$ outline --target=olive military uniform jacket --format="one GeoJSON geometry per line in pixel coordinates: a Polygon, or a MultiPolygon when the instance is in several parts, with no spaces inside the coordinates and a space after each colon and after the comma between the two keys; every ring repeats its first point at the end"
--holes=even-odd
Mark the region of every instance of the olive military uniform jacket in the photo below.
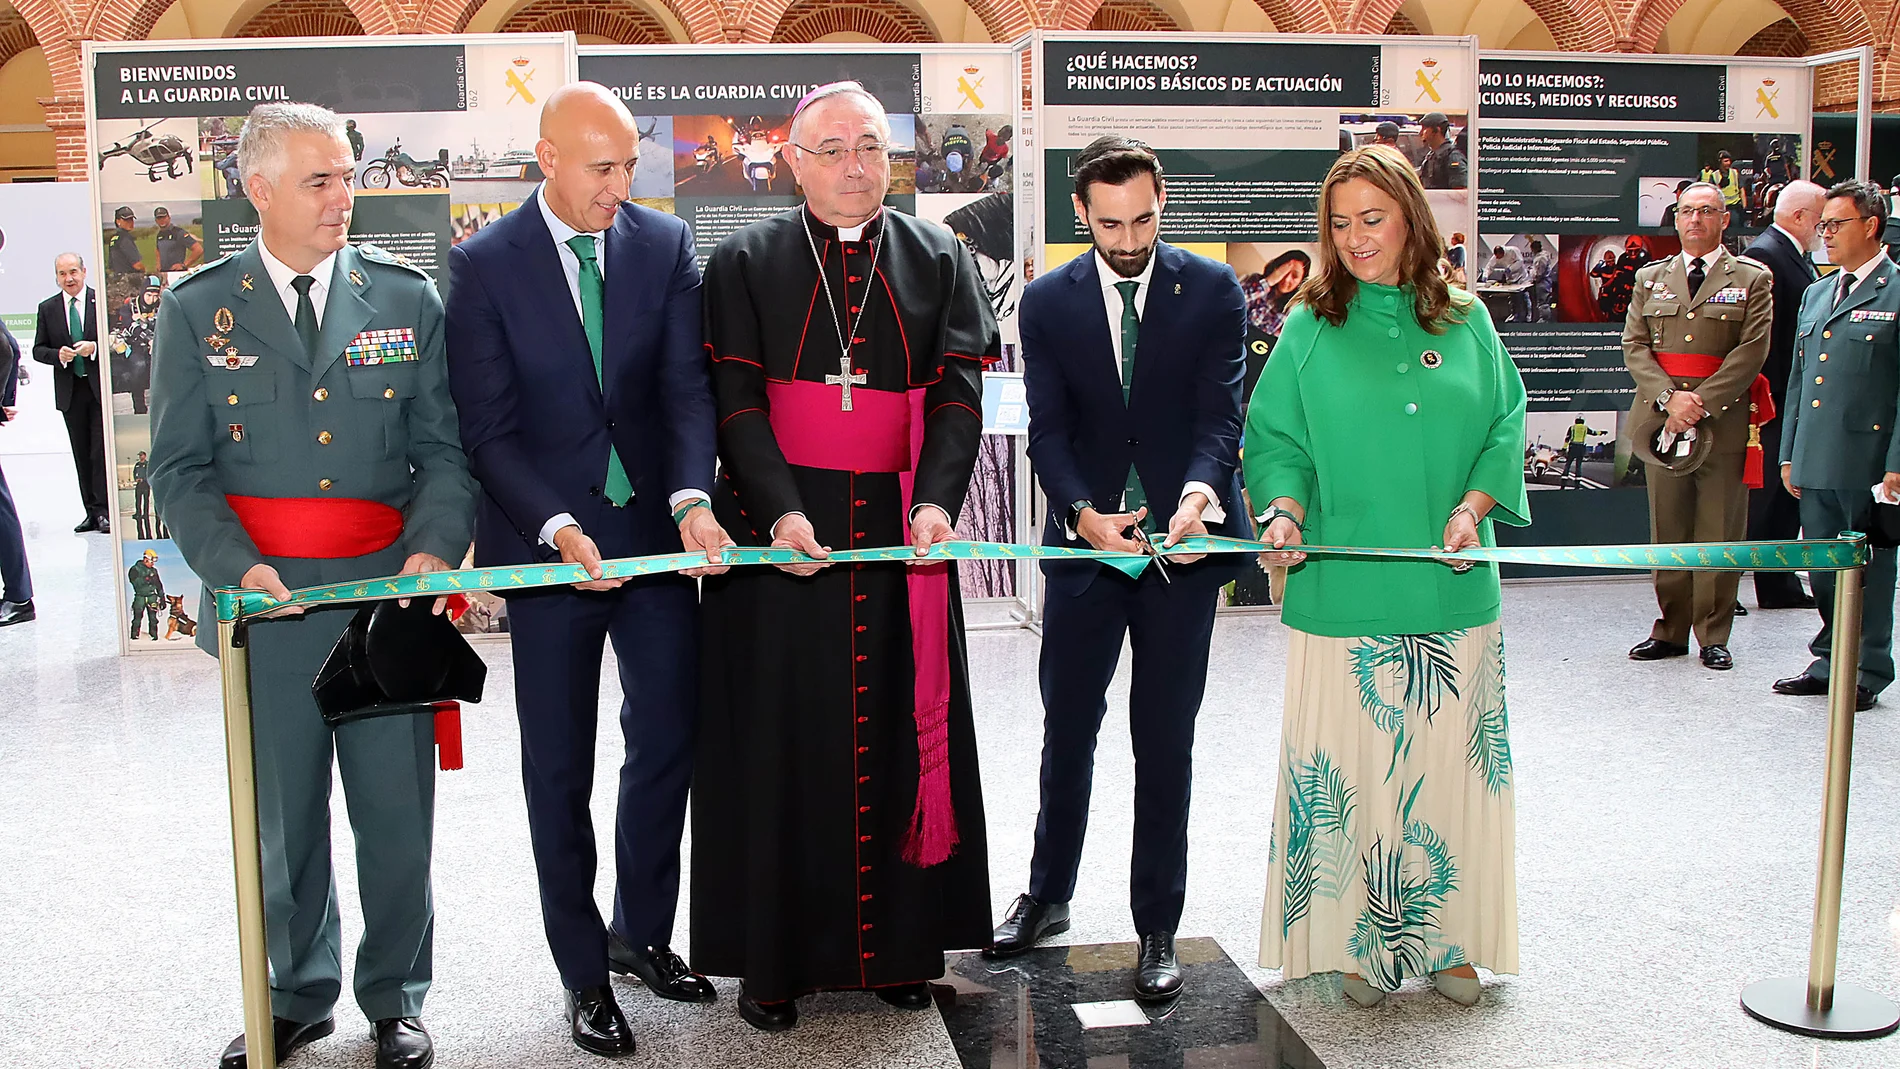
{"type": "MultiPolygon", "coordinates": [[[[163,294],[154,349],[150,478],[158,509],[186,561],[205,584],[204,619],[215,619],[210,589],[235,585],[254,564],[270,563],[291,588],[394,573],[409,554],[424,552],[458,565],[471,542],[476,486],[468,471],[447,380],[443,304],[430,277],[373,246],[347,246],[335,256],[315,356],[307,355],[253,241],[243,251],[198,269],[163,294]],[[395,545],[368,556],[341,559],[265,558],[226,501],[227,494],[271,498],[363,499],[388,505],[403,513],[403,532],[395,545]]],[[[215,650],[215,628],[202,628],[200,644],[215,650]]]]}
{"type": "Polygon", "coordinates": [[[1900,418],[1900,345],[1896,339],[1896,320],[1900,315],[1900,270],[1883,256],[1844,301],[1836,302],[1842,277],[1837,273],[1812,284],[1803,295],[1781,430],[1782,459],[1792,463],[1791,477],[1796,487],[1865,492],[1889,471],[1900,471],[1900,439],[1893,431],[1900,418]]]}
{"type": "MultiPolygon", "coordinates": [[[[1664,391],[1689,388],[1701,396],[1708,413],[1696,426],[1698,437],[1707,439],[1700,455],[1740,453],[1747,448],[1750,419],[1749,390],[1767,359],[1772,321],[1772,273],[1759,263],[1719,249],[1705,260],[1705,279],[1699,292],[1690,294],[1686,263],[1678,254],[1639,268],[1622,339],[1627,365],[1637,385],[1628,425],[1638,455],[1648,459],[1646,442],[1666,420],[1655,404],[1664,391]],[[1722,360],[1715,373],[1705,376],[1670,376],[1664,370],[1657,353],[1703,354],[1722,360]]],[[[1678,473],[1651,463],[1656,470],[1678,473]]]]}

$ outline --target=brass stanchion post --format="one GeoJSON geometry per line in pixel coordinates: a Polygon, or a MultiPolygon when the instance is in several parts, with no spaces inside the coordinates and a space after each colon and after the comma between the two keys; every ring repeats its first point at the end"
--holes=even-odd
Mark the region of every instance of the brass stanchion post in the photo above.
{"type": "Polygon", "coordinates": [[[234,862],[244,1024],[249,1069],[277,1069],[267,956],[249,671],[249,649],[242,620],[225,620],[221,612],[218,628],[234,862]]]}
{"type": "Polygon", "coordinates": [[[1830,649],[1829,711],[1824,780],[1824,804],[1808,976],[1765,979],[1748,986],[1741,995],[1742,1006],[1751,1017],[1783,1030],[1826,1038],[1870,1038],[1885,1035],[1900,1027],[1900,1006],[1871,990],[1837,982],[1836,975],[1857,682],[1860,658],[1865,565],[1837,573],[1830,649]]]}

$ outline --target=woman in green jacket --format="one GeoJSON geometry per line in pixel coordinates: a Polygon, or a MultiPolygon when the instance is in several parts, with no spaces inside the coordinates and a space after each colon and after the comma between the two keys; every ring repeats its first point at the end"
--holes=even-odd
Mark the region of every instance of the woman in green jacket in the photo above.
{"type": "Polygon", "coordinates": [[[1523,472],[1525,390],[1481,302],[1447,287],[1436,270],[1444,248],[1418,177],[1401,155],[1380,145],[1342,154],[1322,184],[1316,276],[1304,286],[1251,399],[1242,464],[1252,502],[1266,504],[1263,564],[1289,566],[1282,617],[1291,629],[1278,790],[1260,959],[1290,980],[1318,972],[1341,972],[1345,993],[1364,1006],[1376,1004],[1408,977],[1429,975],[1440,994],[1469,1006],[1481,993],[1475,967],[1515,974],[1518,956],[1511,756],[1507,729],[1498,575],[1490,564],[1303,557],[1300,544],[1459,549],[1493,543],[1492,524],[1529,522],[1523,472]]]}

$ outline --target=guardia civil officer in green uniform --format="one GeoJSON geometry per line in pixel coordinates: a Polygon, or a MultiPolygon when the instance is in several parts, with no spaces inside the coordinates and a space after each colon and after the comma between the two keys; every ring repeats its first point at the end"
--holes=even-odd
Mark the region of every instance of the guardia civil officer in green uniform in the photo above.
{"type": "MultiPolygon", "coordinates": [[[[1737,541],[1746,536],[1748,489],[1762,484],[1759,426],[1773,415],[1772,392],[1760,372],[1768,353],[1773,308],[1771,272],[1758,262],[1731,254],[1721,243],[1728,215],[1720,188],[1702,181],[1679,193],[1675,220],[1683,251],[1638,269],[1621,344],[1637,390],[1629,418],[1632,452],[1646,464],[1653,543],[1737,541]]],[[[1653,660],[1687,655],[1691,631],[1700,644],[1702,664],[1717,671],[1733,668],[1728,643],[1735,611],[1739,572],[1657,571],[1654,581],[1661,614],[1650,637],[1629,650],[1632,660],[1653,660]]]]}
{"type": "MultiPolygon", "coordinates": [[[[1830,188],[1819,225],[1831,261],[1842,269],[1809,285],[1802,300],[1782,425],[1780,478],[1799,502],[1802,527],[1809,537],[1829,538],[1844,530],[1866,530],[1875,483],[1891,494],[1900,493],[1900,438],[1893,431],[1900,418],[1900,344],[1896,340],[1896,319],[1900,317],[1900,273],[1880,243],[1889,208],[1880,188],[1870,181],[1850,180],[1830,188]]],[[[1896,576],[1896,550],[1876,547],[1866,573],[1857,708],[1867,710],[1895,677],[1892,641],[1896,576]]],[[[1815,659],[1804,673],[1775,682],[1773,689],[1782,694],[1815,695],[1827,693],[1835,573],[1811,572],[1823,624],[1810,646],[1815,659]]]]}
{"type": "MultiPolygon", "coordinates": [[[[287,597],[287,588],[449,568],[470,546],[476,488],[467,470],[446,375],[443,305],[429,277],[378,249],[348,245],[354,164],[339,116],[302,103],[253,108],[236,149],[245,189],[262,222],[258,241],[176,283],[162,298],[155,351],[151,480],[159,509],[186,561],[210,588],[239,585],[287,597]]],[[[353,973],[356,1001],[375,1029],[378,1069],[422,1069],[434,1061],[431,1040],[418,1019],[431,978],[432,924],[430,865],[435,766],[431,717],[396,715],[327,728],[311,696],[312,680],[352,614],[324,612],[258,622],[250,631],[255,748],[275,1041],[278,1058],[334,1030],[333,1007],[340,994],[340,930],[330,851],[329,796],[334,752],[349,806],[365,917],[353,973]]],[[[248,1065],[241,1034],[224,1053],[225,1069],[248,1065]]],[[[214,651],[209,626],[198,642],[214,651]]]]}

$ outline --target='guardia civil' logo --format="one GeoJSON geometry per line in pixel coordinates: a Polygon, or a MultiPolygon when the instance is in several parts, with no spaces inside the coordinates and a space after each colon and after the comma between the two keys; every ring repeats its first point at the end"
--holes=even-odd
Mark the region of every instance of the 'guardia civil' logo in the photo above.
{"type": "Polygon", "coordinates": [[[957,88],[961,99],[968,111],[985,111],[985,105],[979,94],[984,82],[978,66],[973,64],[964,68],[964,74],[957,79],[957,88]]]}
{"type": "Polygon", "coordinates": [[[1443,74],[1443,70],[1437,70],[1438,64],[1435,59],[1425,58],[1415,73],[1415,82],[1419,88],[1419,92],[1415,98],[1415,102],[1429,101],[1435,104],[1442,102],[1442,96],[1437,87],[1438,80],[1443,74]]]}
{"type": "Polygon", "coordinates": [[[1756,117],[1778,118],[1779,114],[1775,103],[1779,92],[1773,79],[1763,79],[1757,89],[1755,98],[1759,105],[1756,117]]]}
{"type": "Polygon", "coordinates": [[[503,105],[513,103],[517,98],[527,105],[534,105],[536,99],[528,84],[533,79],[535,72],[527,57],[515,57],[505,75],[504,83],[512,90],[503,105]]]}

